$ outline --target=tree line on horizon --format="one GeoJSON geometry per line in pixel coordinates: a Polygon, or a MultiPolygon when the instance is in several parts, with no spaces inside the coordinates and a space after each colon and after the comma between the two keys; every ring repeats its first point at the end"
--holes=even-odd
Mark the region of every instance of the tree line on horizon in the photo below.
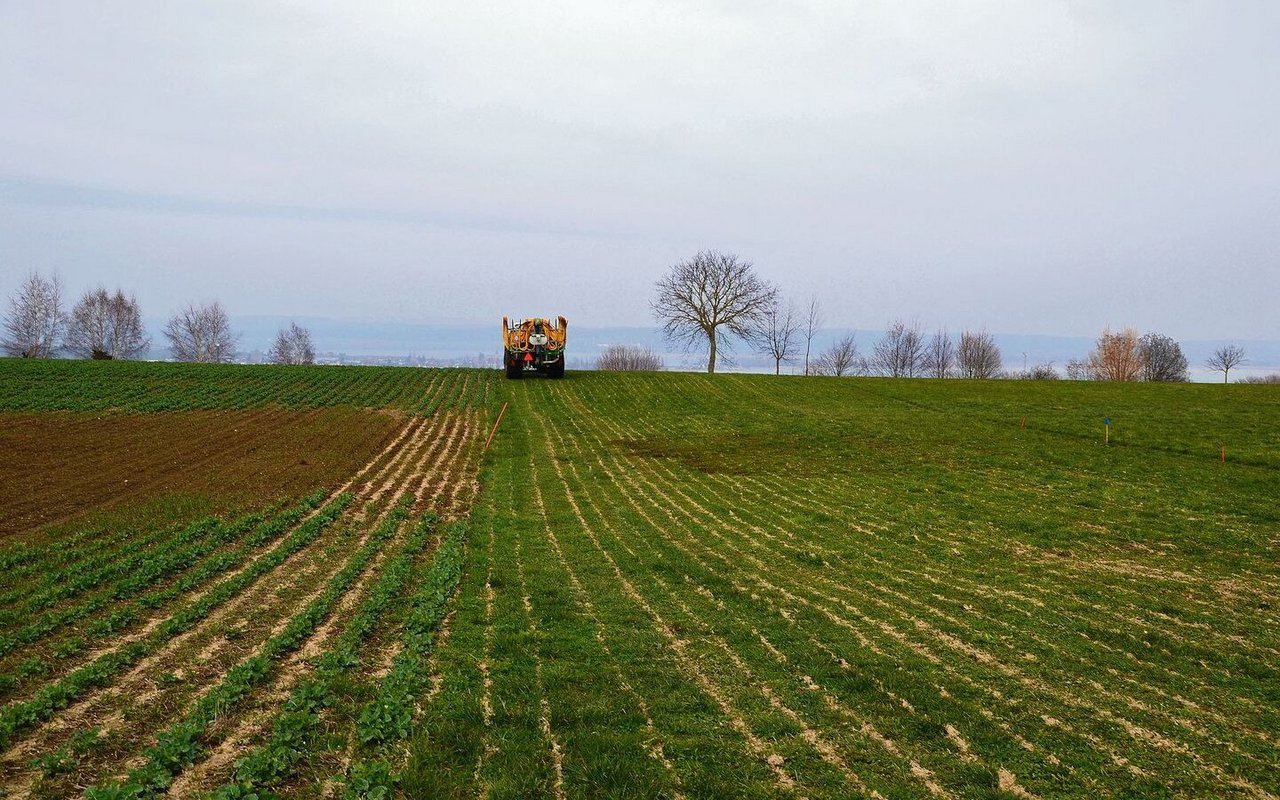
{"type": "MultiPolygon", "coordinates": [[[[927,334],[917,322],[893,321],[865,356],[852,333],[846,334],[813,359],[812,342],[824,319],[818,298],[812,295],[802,309],[782,299],[780,289],[756,274],[753,264],[734,255],[708,249],[672,266],[657,283],[651,310],[667,341],[688,351],[705,346],[708,354],[707,373],[715,373],[720,352],[739,340],[773,361],[777,375],[783,365],[803,361],[803,375],[915,377],[987,379],[996,378],[1057,379],[1062,377],[1050,362],[1017,372],[1007,372],[994,337],[984,330],[964,330],[956,340],[944,328],[927,334]]],[[[1133,328],[1115,332],[1105,328],[1091,353],[1066,365],[1066,378],[1076,380],[1179,382],[1189,381],[1188,363],[1177,341],[1154,331],[1141,336],[1133,328]]],[[[1223,374],[1226,383],[1230,370],[1243,362],[1245,353],[1241,346],[1230,344],[1216,349],[1205,365],[1223,374]]],[[[597,364],[600,369],[647,369],[653,366],[600,366],[616,360],[615,354],[597,364]]],[[[630,354],[634,363],[643,352],[630,354]]]]}
{"type": "MultiPolygon", "coordinates": [[[[720,352],[739,340],[774,361],[775,370],[800,361],[803,343],[803,375],[917,377],[986,379],[995,378],[1057,379],[1062,377],[1051,363],[1012,373],[1005,371],[998,345],[987,331],[963,331],[956,340],[945,329],[926,334],[918,322],[894,321],[864,356],[853,333],[846,333],[820,354],[812,353],[813,340],[825,321],[817,296],[811,297],[803,309],[782,301],[780,289],[757,275],[752,264],[733,255],[706,249],[672,267],[658,283],[652,311],[668,341],[691,350],[705,343],[708,353],[707,372],[714,372],[720,352]]],[[[101,360],[137,359],[151,348],[136,296],[101,286],[86,291],[68,313],[63,306],[64,287],[56,273],[50,280],[33,271],[11,298],[0,347],[7,356],[45,359],[65,353],[78,358],[101,360]]],[[[1165,334],[1106,329],[1089,355],[1066,363],[1066,378],[1074,380],[1139,381],[1189,381],[1188,364],[1179,344],[1165,334]]],[[[162,331],[175,361],[221,363],[232,361],[238,338],[220,301],[201,304],[191,303],[171,316],[162,331]]],[[[279,330],[267,356],[275,364],[313,364],[316,357],[309,330],[295,323],[279,330]]],[[[597,370],[662,370],[661,356],[642,346],[612,345],[597,358],[597,370]]],[[[1230,343],[1215,350],[1205,365],[1229,379],[1230,370],[1244,362],[1244,348],[1230,343]]],[[[1280,382],[1268,375],[1259,382],[1280,382]]]]}
{"type": "MultiPolygon", "coordinates": [[[[63,306],[64,287],[56,272],[50,280],[33,271],[10,299],[9,314],[5,317],[0,347],[7,356],[26,358],[50,358],[65,353],[77,358],[100,360],[133,360],[148,354],[152,341],[146,333],[137,297],[118,288],[112,295],[102,286],[86,291],[68,313],[63,306]]],[[[162,330],[175,361],[199,363],[228,363],[234,358],[238,335],[232,330],[228,316],[220,301],[201,304],[191,303],[171,316],[162,330]]],[[[308,329],[293,323],[280,330],[268,354],[270,362],[278,364],[314,364],[315,354],[308,329]]]]}

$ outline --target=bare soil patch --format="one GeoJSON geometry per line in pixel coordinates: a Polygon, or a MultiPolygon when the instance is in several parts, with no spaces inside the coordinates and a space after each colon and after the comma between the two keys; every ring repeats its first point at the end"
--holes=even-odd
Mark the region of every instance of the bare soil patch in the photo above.
{"type": "Polygon", "coordinates": [[[199,514],[231,511],[300,495],[319,486],[337,486],[391,440],[402,423],[393,416],[361,409],[340,407],[306,411],[265,408],[246,411],[200,411],[147,414],[57,412],[34,413],[0,413],[0,538],[29,535],[64,523],[109,524],[140,520],[168,522],[199,514]]]}

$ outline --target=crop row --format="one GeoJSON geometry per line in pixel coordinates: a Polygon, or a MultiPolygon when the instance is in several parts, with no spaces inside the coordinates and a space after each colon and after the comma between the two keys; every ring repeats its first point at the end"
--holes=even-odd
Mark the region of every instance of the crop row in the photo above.
{"type": "MultiPolygon", "coordinates": [[[[148,554],[136,568],[137,572],[127,573],[100,595],[86,602],[49,615],[50,620],[31,624],[14,637],[30,645],[52,630],[52,620],[64,625],[105,607],[112,613],[82,629],[76,638],[57,647],[51,655],[64,659],[97,640],[118,638],[125,630],[148,614],[152,614],[177,598],[197,589],[216,577],[240,566],[258,550],[276,539],[324,501],[326,493],[320,489],[294,507],[264,522],[251,515],[232,524],[221,526],[187,548],[170,553],[148,554]],[[139,592],[163,576],[180,576],[170,583],[149,592],[139,592]],[[251,529],[235,549],[224,550],[225,545],[235,542],[251,525],[251,529]],[[200,557],[213,554],[201,563],[200,557]]],[[[11,690],[25,675],[47,680],[50,669],[49,654],[41,653],[27,658],[12,672],[0,677],[0,687],[11,690]]]]}
{"type": "MultiPolygon", "coordinates": [[[[314,759],[317,751],[331,745],[322,735],[325,715],[331,715],[339,704],[348,703],[353,690],[353,670],[369,668],[361,659],[361,648],[370,634],[396,616],[394,609],[403,603],[403,590],[411,575],[414,557],[434,535],[435,517],[427,516],[418,525],[395,560],[385,570],[376,585],[335,645],[319,660],[314,675],[296,686],[276,717],[267,740],[237,761],[233,780],[220,787],[215,796],[223,798],[245,797],[289,779],[301,761],[314,759]]],[[[444,602],[455,583],[460,564],[463,527],[454,524],[444,533],[424,579],[413,600],[405,634],[406,642],[393,670],[401,687],[408,672],[425,670],[425,654],[430,652],[435,630],[443,616],[444,602]]],[[[366,734],[376,726],[378,740],[407,736],[417,695],[402,695],[403,687],[391,695],[381,690],[359,716],[358,735],[362,741],[370,741],[366,734]]],[[[358,781],[372,772],[370,767],[356,763],[349,772],[358,781]]]]}
{"type": "Polygon", "coordinates": [[[124,784],[107,783],[88,789],[86,795],[91,798],[151,797],[166,790],[176,775],[199,758],[206,747],[208,731],[218,718],[233,712],[254,690],[272,676],[280,660],[300,647],[333,610],[335,605],[375,557],[386,542],[393,537],[408,515],[413,497],[407,494],[364,543],[328,582],[322,593],[291,619],[281,632],[268,640],[255,655],[233,667],[224,678],[198,701],[194,709],[181,720],[158,734],[156,744],[146,750],[146,763],[131,770],[124,784]]]}
{"type": "Polygon", "coordinates": [[[100,571],[107,565],[117,563],[122,554],[136,555],[140,552],[164,547],[175,537],[180,537],[193,528],[207,528],[219,523],[214,518],[207,518],[188,524],[162,527],[147,531],[125,526],[111,532],[95,528],[58,538],[47,546],[52,551],[45,559],[32,552],[29,560],[4,574],[4,591],[0,592],[0,606],[8,606],[0,617],[0,625],[7,629],[14,621],[71,593],[64,586],[72,582],[83,582],[86,571],[100,571]],[[52,602],[40,604],[38,599],[42,596],[52,598],[52,602]],[[33,592],[32,585],[46,587],[33,592]],[[81,536],[87,533],[91,538],[81,536]]]}
{"type": "Polygon", "coordinates": [[[270,405],[301,409],[342,405],[372,408],[393,408],[427,415],[439,408],[459,408],[487,402],[494,371],[381,367],[361,367],[181,364],[157,362],[96,362],[6,359],[0,362],[0,411],[88,411],[117,410],[137,413],[205,409],[247,409],[270,405]]]}
{"type": "Polygon", "coordinates": [[[71,622],[112,601],[133,594],[167,574],[190,565],[190,559],[197,558],[220,544],[230,542],[247,532],[261,521],[255,514],[225,523],[215,518],[206,518],[184,528],[161,542],[162,556],[138,548],[130,548],[122,557],[89,569],[73,570],[70,575],[53,576],[45,589],[28,594],[17,610],[23,616],[41,614],[36,619],[0,640],[0,656],[61,625],[71,622]],[[109,589],[92,597],[86,603],[71,605],[66,603],[90,592],[106,583],[109,589]],[[51,613],[44,610],[56,605],[60,607],[51,613]]]}
{"type": "Polygon", "coordinates": [[[7,747],[14,735],[46,719],[91,688],[103,685],[122,670],[203,619],[215,608],[238,594],[259,577],[276,568],[290,555],[312,542],[350,503],[351,495],[344,493],[328,503],[270,551],[254,561],[245,569],[235,574],[175,613],[145,638],[131,642],[110,651],[64,677],[41,688],[32,698],[6,706],[0,713],[0,746],[7,747]]]}

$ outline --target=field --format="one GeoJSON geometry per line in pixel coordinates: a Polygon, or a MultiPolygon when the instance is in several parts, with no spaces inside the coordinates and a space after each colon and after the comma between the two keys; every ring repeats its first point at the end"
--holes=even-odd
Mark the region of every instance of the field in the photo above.
{"type": "Polygon", "coordinates": [[[1172,386],[577,373],[562,381],[503,382],[483,371],[0,363],[0,406],[7,442],[39,428],[21,461],[4,453],[0,469],[61,482],[43,522],[26,491],[0,495],[0,514],[29,520],[5,527],[0,584],[0,732],[5,786],[13,796],[173,796],[408,797],[1274,797],[1280,794],[1280,395],[1267,386],[1172,386]],[[101,463],[143,461],[146,489],[118,498],[99,468],[67,474],[87,441],[102,441],[101,463]],[[119,443],[142,436],[172,443],[171,456],[119,443]],[[481,451],[503,403],[509,404],[489,451],[481,451]],[[210,456],[169,474],[156,465],[210,456]],[[241,419],[262,433],[235,438],[241,419]]]}

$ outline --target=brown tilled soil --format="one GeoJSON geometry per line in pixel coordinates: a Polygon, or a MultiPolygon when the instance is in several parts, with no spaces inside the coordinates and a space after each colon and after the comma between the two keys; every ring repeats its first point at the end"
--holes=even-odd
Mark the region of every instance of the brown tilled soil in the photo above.
{"type": "Polygon", "coordinates": [[[35,414],[0,413],[0,537],[39,535],[39,529],[71,522],[133,521],[170,522],[195,514],[233,511],[303,494],[320,486],[334,487],[352,475],[395,436],[404,421],[387,414],[347,407],[304,411],[265,408],[249,411],[203,411],[145,414],[56,412],[35,414]]]}
{"type": "MultiPolygon", "coordinates": [[[[401,422],[364,452],[364,469],[358,461],[329,485],[352,491],[356,497],[345,513],[312,544],[295,554],[189,630],[166,643],[103,688],[89,692],[46,723],[26,732],[0,759],[0,792],[15,796],[53,797],[76,793],[83,786],[122,775],[142,762],[141,753],[158,732],[178,719],[234,666],[256,652],[314,597],[368,537],[403,492],[413,493],[416,509],[434,508],[445,520],[464,512],[475,488],[477,422],[473,414],[461,413],[401,422]],[[67,746],[75,734],[88,730],[100,730],[108,743],[79,758],[75,768],[64,774],[42,776],[31,760],[67,746]]],[[[262,734],[290,690],[306,673],[347,621],[408,528],[407,522],[300,650],[280,664],[278,673],[242,708],[220,720],[212,732],[210,756],[181,777],[176,787],[193,791],[212,789],[229,776],[230,765],[262,734]]],[[[392,631],[381,631],[368,645],[369,664],[382,664],[397,638],[392,631]]]]}

